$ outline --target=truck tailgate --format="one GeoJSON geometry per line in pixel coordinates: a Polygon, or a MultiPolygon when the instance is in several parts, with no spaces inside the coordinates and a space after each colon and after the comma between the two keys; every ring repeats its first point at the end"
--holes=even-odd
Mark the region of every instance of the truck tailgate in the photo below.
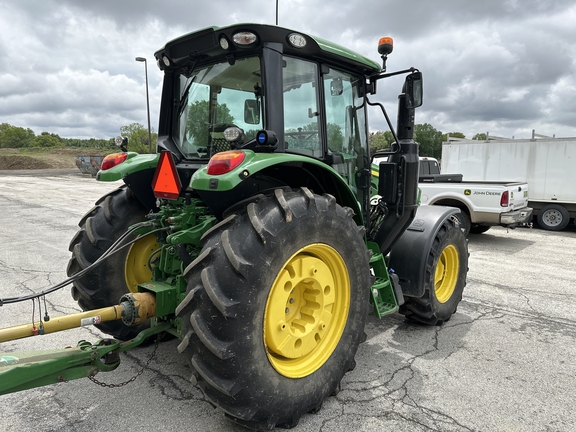
{"type": "Polygon", "coordinates": [[[522,209],[528,205],[528,187],[527,183],[506,183],[505,185],[509,192],[509,206],[511,210],[522,209]]]}

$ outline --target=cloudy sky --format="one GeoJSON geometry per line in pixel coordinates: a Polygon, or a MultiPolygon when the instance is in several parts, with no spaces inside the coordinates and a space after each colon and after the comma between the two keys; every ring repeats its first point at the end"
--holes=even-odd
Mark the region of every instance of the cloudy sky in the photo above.
{"type": "MultiPolygon", "coordinates": [[[[530,138],[533,128],[538,134],[576,137],[576,2],[572,0],[383,0],[279,0],[279,25],[310,33],[349,47],[378,62],[377,41],[381,36],[393,36],[395,49],[388,61],[388,71],[415,66],[424,73],[425,104],[417,113],[417,123],[428,123],[445,133],[459,130],[469,138],[480,132],[502,137],[530,138]]],[[[0,0],[0,122],[33,129],[36,134],[46,131],[70,138],[108,138],[117,135],[121,126],[136,122],[147,125],[144,65],[133,60],[139,55],[148,59],[152,127],[156,130],[162,76],[155,64],[153,53],[174,37],[211,25],[222,26],[238,22],[276,23],[276,2],[272,0],[131,0],[0,0]]],[[[395,102],[402,81],[391,79],[380,84],[377,100],[385,103],[392,117],[396,116],[395,102]]],[[[371,113],[371,130],[386,129],[380,115],[371,113]]]]}

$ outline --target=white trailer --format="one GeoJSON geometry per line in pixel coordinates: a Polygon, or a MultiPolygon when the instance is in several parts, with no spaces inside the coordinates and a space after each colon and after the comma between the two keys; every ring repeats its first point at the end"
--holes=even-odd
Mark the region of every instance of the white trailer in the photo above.
{"type": "Polygon", "coordinates": [[[442,144],[442,173],[461,173],[464,181],[516,181],[527,182],[529,187],[529,205],[533,210],[541,227],[550,230],[562,230],[567,226],[571,218],[576,218],[576,138],[537,138],[533,135],[533,139],[492,140],[488,141],[470,140],[447,141],[442,144]]]}

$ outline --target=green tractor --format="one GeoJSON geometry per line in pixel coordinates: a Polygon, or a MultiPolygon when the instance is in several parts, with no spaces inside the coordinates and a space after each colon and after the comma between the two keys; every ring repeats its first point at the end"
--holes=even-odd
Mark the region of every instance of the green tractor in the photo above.
{"type": "MultiPolygon", "coordinates": [[[[106,157],[97,181],[125,181],[123,186],[100,199],[80,222],[80,229],[70,244],[68,275],[74,279],[72,295],[84,311],[106,308],[123,298],[122,319],[97,319],[99,329],[114,337],[105,344],[117,350],[154,334],[163,330],[180,339],[178,350],[191,364],[193,378],[208,400],[239,424],[256,429],[295,426],[303,414],[318,411],[327,397],[338,392],[343,375],[354,368],[357,348],[365,338],[364,327],[369,313],[379,317],[397,311],[418,324],[441,325],[456,311],[466,282],[468,254],[466,241],[454,216],[458,209],[433,206],[418,207],[418,146],[413,139],[414,111],[422,102],[422,74],[414,68],[386,74],[386,60],[392,49],[392,39],[382,38],[379,45],[383,66],[343,47],[312,36],[271,25],[239,24],[226,27],[211,27],[176,38],[154,54],[164,75],[156,155],[141,155],[125,151],[106,157]],[[372,166],[369,148],[367,114],[369,105],[379,106],[397,140],[385,154],[388,161],[372,166]],[[406,77],[398,105],[398,124],[395,131],[382,105],[370,101],[380,79],[405,73],[406,77]],[[137,293],[149,294],[152,309],[142,306],[137,293]]],[[[120,360],[110,352],[99,363],[115,364],[120,360]]],[[[94,364],[85,374],[95,374],[94,364]]]]}

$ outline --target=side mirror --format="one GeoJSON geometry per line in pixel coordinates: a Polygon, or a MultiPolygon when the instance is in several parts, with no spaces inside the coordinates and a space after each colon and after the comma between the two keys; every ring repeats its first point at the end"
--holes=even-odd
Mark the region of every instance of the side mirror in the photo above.
{"type": "Polygon", "coordinates": [[[330,86],[331,97],[332,96],[339,96],[343,94],[343,83],[341,78],[335,78],[331,81],[330,86]]]}
{"type": "Polygon", "coordinates": [[[244,103],[244,122],[248,124],[254,124],[252,125],[260,124],[260,102],[255,99],[247,99],[244,103]]]}
{"type": "Polygon", "coordinates": [[[421,106],[423,102],[423,86],[422,73],[418,71],[412,73],[406,77],[404,90],[406,95],[406,108],[411,109],[416,108],[421,106]]]}

